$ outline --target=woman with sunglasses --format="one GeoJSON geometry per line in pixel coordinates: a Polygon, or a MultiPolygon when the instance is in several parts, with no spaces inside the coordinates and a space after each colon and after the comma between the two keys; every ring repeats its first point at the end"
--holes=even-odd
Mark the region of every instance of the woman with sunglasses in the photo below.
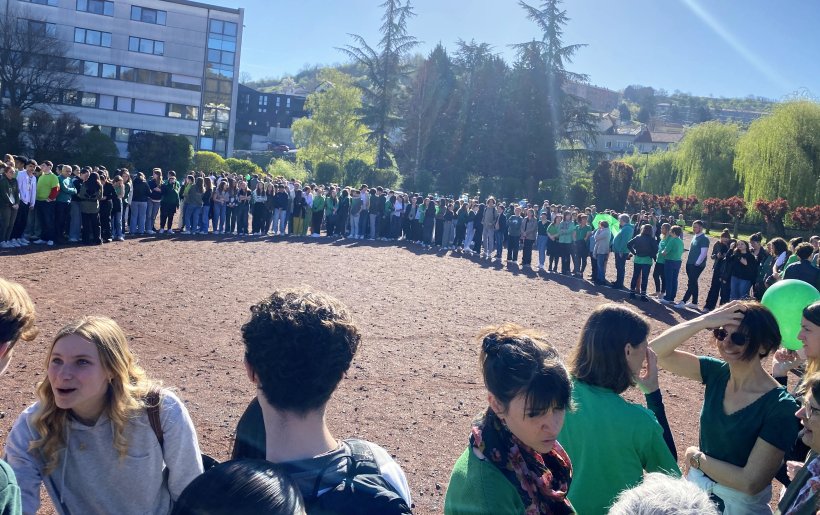
{"type": "Polygon", "coordinates": [[[770,514],[771,482],[797,437],[798,425],[793,415],[798,408],[796,401],[763,367],[762,360],[781,345],[781,335],[776,321],[770,311],[760,304],[747,302],[731,302],[715,311],[671,327],[650,343],[657,355],[660,366],[679,376],[702,382],[707,387],[700,419],[699,447],[688,447],[684,462],[688,479],[710,493],[725,515],[746,514],[770,514]],[[694,354],[677,349],[702,330],[711,330],[720,359],[694,354]]]}
{"type": "Polygon", "coordinates": [[[780,501],[774,515],[801,515],[805,514],[814,515],[820,507],[820,497],[817,486],[820,482],[820,426],[820,373],[814,373],[805,378],[803,385],[805,393],[801,407],[795,415],[800,421],[803,427],[800,433],[801,442],[810,447],[811,452],[804,463],[795,468],[799,469],[780,501]]]}

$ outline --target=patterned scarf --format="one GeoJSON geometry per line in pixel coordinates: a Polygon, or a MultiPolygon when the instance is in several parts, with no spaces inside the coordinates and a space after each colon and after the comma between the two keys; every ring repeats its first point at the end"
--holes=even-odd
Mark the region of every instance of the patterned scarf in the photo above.
{"type": "Polygon", "coordinates": [[[790,509],[786,511],[786,515],[793,513],[798,513],[805,503],[806,503],[816,494],[820,491],[820,459],[815,458],[807,466],[811,476],[806,482],[795,499],[790,509]]]}
{"type": "Polygon", "coordinates": [[[572,468],[570,460],[563,448],[556,442],[552,450],[546,454],[539,453],[527,446],[511,433],[504,422],[500,418],[489,408],[473,422],[470,439],[471,447],[481,452],[516,487],[526,509],[526,515],[558,515],[576,513],[566,496],[572,477],[572,468]]]}

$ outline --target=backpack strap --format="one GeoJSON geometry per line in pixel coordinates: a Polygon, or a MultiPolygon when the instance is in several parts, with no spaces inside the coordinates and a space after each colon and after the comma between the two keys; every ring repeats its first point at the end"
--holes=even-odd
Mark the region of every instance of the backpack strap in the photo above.
{"type": "Polygon", "coordinates": [[[146,394],[145,399],[146,409],[150,425],[155,434],[160,446],[163,447],[164,441],[163,430],[161,425],[160,412],[161,395],[159,389],[153,388],[146,394]]]}
{"type": "Polygon", "coordinates": [[[373,452],[370,446],[365,441],[358,439],[348,439],[343,442],[350,451],[351,461],[348,471],[348,477],[351,478],[360,474],[379,474],[379,469],[373,452]]]}

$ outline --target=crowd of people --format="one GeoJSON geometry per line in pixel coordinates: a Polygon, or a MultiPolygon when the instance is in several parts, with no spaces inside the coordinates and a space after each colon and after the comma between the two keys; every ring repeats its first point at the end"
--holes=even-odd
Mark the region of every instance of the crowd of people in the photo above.
{"type": "MultiPolygon", "coordinates": [[[[799,337],[805,347],[801,357],[780,349],[781,333],[772,313],[755,301],[734,301],[672,328],[650,340],[648,320],[624,305],[602,304],[588,316],[567,364],[543,333],[508,323],[486,328],[478,335],[479,367],[489,402],[469,427],[466,448],[453,467],[443,510],[449,515],[560,514],[769,514],[774,479],[785,485],[776,514],[814,514],[820,507],[820,403],[820,301],[805,307],[799,337]],[[686,448],[680,470],[674,433],[667,420],[658,377],[659,367],[707,386],[700,418],[699,445],[686,448]],[[704,330],[709,332],[719,358],[689,354],[680,347],[704,330]],[[774,352],[780,374],[799,369],[800,383],[790,393],[782,376],[774,377],[763,369],[763,359],[774,352]],[[621,394],[634,385],[644,392],[647,407],[627,401],[621,394]]],[[[38,400],[20,414],[6,440],[4,461],[0,461],[0,511],[11,514],[37,512],[42,485],[59,513],[286,514],[404,514],[412,512],[410,488],[400,465],[379,444],[355,438],[339,439],[326,425],[325,408],[356,355],[362,336],[348,308],[331,296],[306,288],[278,290],[253,306],[241,332],[247,376],[258,392],[239,421],[231,461],[219,464],[201,452],[194,424],[179,397],[148,377],[129,348],[124,331],[110,318],[89,315],[66,325],[51,338],[44,377],[35,390],[38,400]]],[[[37,336],[35,305],[21,285],[0,278],[0,374],[8,366],[13,353],[37,336]]]]}
{"type": "Polygon", "coordinates": [[[127,235],[171,235],[304,236],[396,241],[532,268],[533,254],[537,251],[537,271],[587,278],[596,284],[629,291],[630,298],[653,299],[676,308],[700,309],[698,280],[711,258],[714,264],[710,289],[702,310],[710,310],[729,301],[753,297],[759,300],[768,285],[781,278],[800,278],[820,288],[820,237],[769,240],[765,245],[759,232],[746,239],[733,239],[725,230],[712,248],[702,221],[691,222],[692,239],[689,250],[684,245],[685,220],[656,208],[632,214],[604,210],[607,219],[599,219],[596,206],[581,208],[544,201],[540,206],[526,201],[503,203],[490,196],[487,200],[442,198],[362,185],[358,188],[301,183],[295,180],[221,173],[216,176],[194,171],[178,181],[175,172],[153,169],[150,177],[121,168],[111,173],[103,167],[83,167],[36,162],[23,156],[6,155],[0,180],[0,248],[73,243],[99,244],[124,240],[127,235]],[[683,296],[678,300],[680,270],[685,270],[687,282],[683,296]],[[612,254],[615,266],[615,280],[607,280],[607,264],[612,254]],[[626,284],[627,261],[633,261],[631,282],[626,284]],[[655,294],[648,291],[651,276],[655,294]]]}

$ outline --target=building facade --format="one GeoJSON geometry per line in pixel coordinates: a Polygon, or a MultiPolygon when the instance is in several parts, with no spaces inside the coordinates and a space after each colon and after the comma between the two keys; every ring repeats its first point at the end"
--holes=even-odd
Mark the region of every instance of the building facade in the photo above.
{"type": "Polygon", "coordinates": [[[237,121],[236,126],[237,140],[236,149],[264,151],[282,144],[294,148],[291,129],[293,120],[307,116],[305,109],[306,96],[293,94],[261,92],[247,86],[240,84],[237,105],[237,121]]]}
{"type": "Polygon", "coordinates": [[[126,157],[128,140],[136,132],[182,135],[189,139],[196,150],[209,150],[229,157],[234,147],[239,65],[244,11],[185,0],[0,0],[0,4],[7,14],[12,8],[24,21],[67,43],[68,70],[77,74],[77,88],[63,92],[60,110],[74,114],[88,127],[97,126],[114,139],[122,156],[126,157]]]}

